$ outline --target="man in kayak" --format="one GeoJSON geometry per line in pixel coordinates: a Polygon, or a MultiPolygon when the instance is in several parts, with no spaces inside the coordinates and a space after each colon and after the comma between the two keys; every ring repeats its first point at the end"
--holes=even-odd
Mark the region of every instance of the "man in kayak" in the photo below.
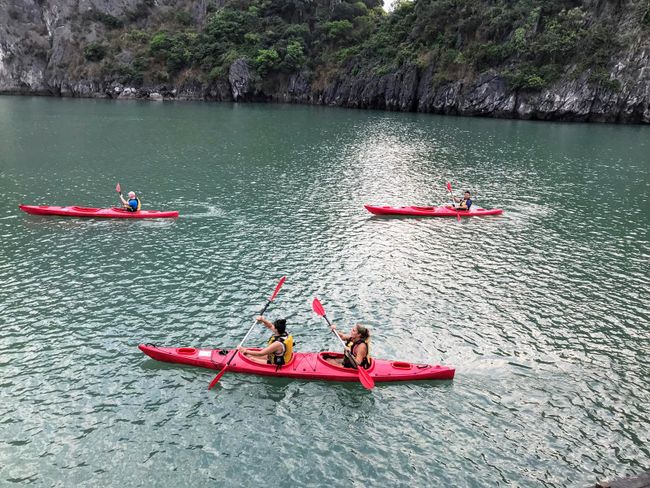
{"type": "Polygon", "coordinates": [[[332,331],[338,335],[342,340],[346,342],[346,353],[343,358],[326,358],[327,361],[333,364],[347,368],[355,368],[355,366],[347,354],[352,354],[357,364],[366,369],[370,367],[370,352],[369,348],[370,340],[370,333],[367,328],[360,324],[356,324],[351,330],[349,334],[340,334],[336,329],[336,325],[332,323],[331,327],[332,331]]]}
{"type": "Polygon", "coordinates": [[[131,191],[128,194],[128,201],[124,199],[121,193],[119,195],[122,202],[124,208],[130,211],[135,212],[141,209],[141,205],[140,201],[136,196],[135,192],[131,191]]]}
{"type": "Polygon", "coordinates": [[[462,199],[458,197],[452,196],[454,202],[458,202],[458,205],[453,205],[449,207],[454,210],[458,210],[469,211],[472,204],[472,200],[471,200],[469,191],[465,191],[464,196],[462,199]]]}
{"type": "Polygon", "coordinates": [[[269,321],[262,316],[257,316],[256,320],[261,323],[273,333],[267,343],[267,347],[260,350],[255,350],[242,347],[238,347],[239,351],[248,357],[253,361],[263,364],[272,364],[276,365],[277,369],[291,361],[293,354],[293,337],[286,332],[286,319],[278,319],[273,322],[269,321]]]}

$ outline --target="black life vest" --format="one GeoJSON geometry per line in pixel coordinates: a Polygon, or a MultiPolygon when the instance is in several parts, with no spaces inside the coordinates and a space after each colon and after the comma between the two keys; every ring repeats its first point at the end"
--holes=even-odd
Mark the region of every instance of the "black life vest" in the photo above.
{"type": "MultiPolygon", "coordinates": [[[[367,348],[367,352],[366,356],[363,360],[359,365],[360,366],[367,370],[370,366],[370,350],[369,339],[360,339],[356,341],[349,339],[346,344],[346,347],[349,348],[351,355],[356,358],[356,349],[360,343],[365,343],[367,348]]],[[[343,366],[347,368],[354,368],[354,365],[347,355],[345,355],[343,361],[343,366]]]]}

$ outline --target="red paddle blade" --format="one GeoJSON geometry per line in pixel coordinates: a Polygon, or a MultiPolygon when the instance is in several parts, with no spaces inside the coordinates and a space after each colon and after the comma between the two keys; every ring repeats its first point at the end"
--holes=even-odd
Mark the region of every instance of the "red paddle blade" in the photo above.
{"type": "Polygon", "coordinates": [[[319,298],[314,298],[313,302],[312,303],[312,308],[314,312],[320,316],[324,317],[326,315],[323,307],[318,299],[319,298]]]}
{"type": "Polygon", "coordinates": [[[452,192],[452,188],[450,182],[447,182],[446,185],[448,191],[451,192],[452,192]]]}
{"type": "Polygon", "coordinates": [[[211,382],[208,387],[208,390],[211,390],[219,381],[224,374],[227,368],[227,363],[223,368],[215,377],[211,382]]]}
{"type": "Polygon", "coordinates": [[[461,220],[460,215],[461,214],[457,213],[457,219],[459,223],[461,220]]]}
{"type": "Polygon", "coordinates": [[[116,192],[121,193],[121,187],[119,181],[116,186],[116,192]]]}
{"type": "Polygon", "coordinates": [[[369,390],[373,389],[375,385],[375,383],[366,370],[361,367],[358,367],[357,372],[358,370],[360,381],[365,388],[369,390]]]}
{"type": "Polygon", "coordinates": [[[283,276],[280,280],[275,289],[274,292],[269,301],[273,301],[280,289],[284,283],[286,279],[286,276],[283,276]]]}

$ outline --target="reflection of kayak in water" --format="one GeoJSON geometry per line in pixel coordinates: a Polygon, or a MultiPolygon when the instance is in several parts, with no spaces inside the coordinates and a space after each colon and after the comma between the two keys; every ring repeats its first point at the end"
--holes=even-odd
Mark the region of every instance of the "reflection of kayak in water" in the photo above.
{"type": "Polygon", "coordinates": [[[30,214],[41,215],[51,215],[77,217],[117,218],[128,218],[132,219],[153,218],[171,218],[178,217],[179,211],[138,210],[134,212],[120,208],[94,208],[74,206],[50,206],[46,205],[34,206],[21,204],[18,208],[30,214]]]}
{"type": "Polygon", "coordinates": [[[497,215],[502,214],[503,209],[486,209],[479,207],[472,206],[469,211],[465,210],[456,210],[443,206],[436,207],[434,206],[408,206],[400,207],[364,205],[367,210],[373,214],[378,215],[396,215],[419,216],[446,217],[469,217],[476,216],[497,215]]]}
{"type": "MultiPolygon", "coordinates": [[[[344,354],[331,352],[309,353],[296,352],[288,363],[279,368],[274,365],[258,363],[238,352],[228,366],[228,371],[241,373],[312,380],[359,382],[358,372],[354,369],[337,366],[326,361],[327,358],[341,358],[344,354]]],[[[409,363],[408,362],[373,359],[370,367],[366,370],[375,382],[426,380],[452,380],[456,369],[447,366],[409,363]]],[[[232,354],[232,350],[206,349],[187,347],[174,348],[140,344],[139,348],[147,355],[159,361],[183,364],[212,369],[222,369],[232,354]]]]}

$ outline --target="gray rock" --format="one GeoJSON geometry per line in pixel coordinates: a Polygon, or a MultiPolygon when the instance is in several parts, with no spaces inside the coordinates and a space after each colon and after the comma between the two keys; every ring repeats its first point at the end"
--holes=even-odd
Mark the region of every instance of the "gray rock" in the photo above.
{"type": "Polygon", "coordinates": [[[246,60],[241,58],[235,61],[230,67],[228,77],[228,81],[231,87],[232,99],[236,101],[244,100],[252,96],[253,78],[251,71],[246,60]]]}

